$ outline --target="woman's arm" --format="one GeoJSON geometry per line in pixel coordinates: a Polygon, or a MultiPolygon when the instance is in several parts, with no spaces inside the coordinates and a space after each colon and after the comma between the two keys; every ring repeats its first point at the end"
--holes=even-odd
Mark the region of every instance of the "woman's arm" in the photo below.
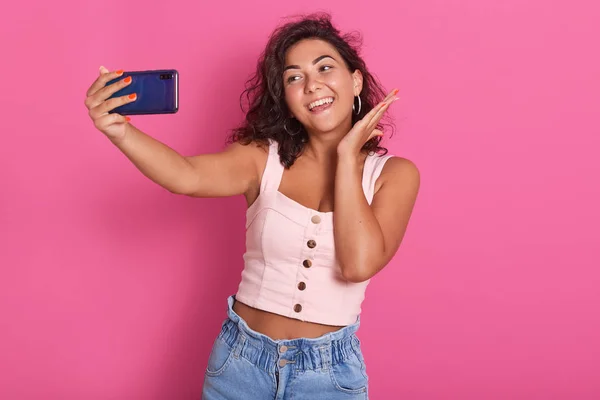
{"type": "Polygon", "coordinates": [[[386,266],[399,247],[407,227],[416,199],[420,185],[420,175],[416,165],[406,158],[392,157],[387,161],[377,182],[376,193],[370,206],[367,201],[363,192],[361,170],[356,157],[339,157],[335,181],[335,205],[334,230],[336,254],[344,277],[351,282],[361,282],[369,279],[386,266]]]}
{"type": "Polygon", "coordinates": [[[129,123],[124,136],[120,140],[111,140],[146,177],[173,193],[199,197],[215,197],[232,196],[246,193],[251,185],[255,184],[259,177],[257,165],[257,158],[262,150],[255,144],[244,145],[237,143],[230,144],[224,152],[185,157],[159,141],[147,135],[129,123]]]}
{"type": "Polygon", "coordinates": [[[248,193],[249,187],[255,187],[259,179],[258,166],[262,150],[256,144],[242,145],[236,142],[222,152],[191,157],[185,157],[159,141],[147,135],[132,125],[129,118],[110,111],[121,105],[136,101],[138,97],[134,94],[111,98],[110,96],[131,83],[131,77],[121,79],[107,86],[108,82],[123,75],[123,71],[110,71],[100,66],[99,75],[87,91],[84,103],[96,128],[107,136],[144,175],[170,192],[199,197],[213,197],[230,196],[248,193]]]}

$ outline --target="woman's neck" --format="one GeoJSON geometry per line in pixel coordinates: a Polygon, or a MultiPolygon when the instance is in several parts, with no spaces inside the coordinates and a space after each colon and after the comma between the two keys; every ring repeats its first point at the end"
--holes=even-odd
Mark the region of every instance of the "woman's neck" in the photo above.
{"type": "Polygon", "coordinates": [[[351,120],[350,120],[331,131],[325,132],[308,132],[308,140],[304,149],[303,154],[313,159],[320,164],[335,162],[337,162],[338,155],[337,150],[338,146],[341,141],[351,129],[351,120]]]}

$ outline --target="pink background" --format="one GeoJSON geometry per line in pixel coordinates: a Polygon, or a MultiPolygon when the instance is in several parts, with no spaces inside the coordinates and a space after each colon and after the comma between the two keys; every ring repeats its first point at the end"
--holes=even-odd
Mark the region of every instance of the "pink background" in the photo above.
{"type": "MultiPolygon", "coordinates": [[[[327,4],[341,30],[359,29],[365,36],[364,57],[388,90],[399,86],[401,99],[391,109],[399,130],[387,143],[392,153],[412,159],[421,169],[422,188],[404,243],[393,261],[368,287],[361,328],[373,399],[437,400],[554,399],[600,399],[600,320],[599,179],[600,7],[594,1],[436,0],[379,3],[339,1],[327,4]]],[[[282,16],[321,9],[323,1],[307,0],[297,7],[281,1],[225,2],[69,1],[7,4],[0,21],[2,68],[0,177],[0,399],[199,399],[208,353],[225,315],[225,298],[237,289],[244,248],[244,199],[192,199],[172,195],[143,177],[92,125],[82,101],[101,64],[111,69],[178,68],[181,74],[181,109],[177,115],[133,117],[136,126],[186,155],[223,149],[225,134],[242,119],[237,99],[269,34],[282,16]]]]}

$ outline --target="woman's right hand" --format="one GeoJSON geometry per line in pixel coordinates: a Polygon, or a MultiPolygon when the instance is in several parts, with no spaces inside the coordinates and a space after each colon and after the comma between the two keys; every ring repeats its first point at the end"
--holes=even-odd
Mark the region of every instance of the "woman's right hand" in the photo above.
{"type": "Polygon", "coordinates": [[[119,106],[135,101],[137,97],[133,94],[118,97],[106,100],[113,94],[131,83],[131,76],[120,80],[108,86],[105,86],[107,82],[124,75],[122,70],[111,72],[104,67],[100,67],[99,76],[87,91],[84,104],[88,108],[90,117],[93,121],[96,128],[102,132],[111,140],[121,140],[125,136],[128,124],[130,119],[117,113],[110,113],[108,112],[119,106]]]}

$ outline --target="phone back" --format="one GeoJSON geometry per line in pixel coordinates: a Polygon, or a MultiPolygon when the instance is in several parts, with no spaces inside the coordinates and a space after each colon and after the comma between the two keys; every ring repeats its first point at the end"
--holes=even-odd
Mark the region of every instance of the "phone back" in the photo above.
{"type": "Polygon", "coordinates": [[[110,111],[110,113],[118,113],[124,115],[159,114],[176,113],[178,110],[178,91],[179,75],[177,70],[150,70],[146,71],[125,71],[123,75],[107,83],[107,86],[131,75],[132,81],[129,85],[113,94],[110,98],[118,97],[134,93],[138,94],[136,100],[118,107],[110,111]]]}

